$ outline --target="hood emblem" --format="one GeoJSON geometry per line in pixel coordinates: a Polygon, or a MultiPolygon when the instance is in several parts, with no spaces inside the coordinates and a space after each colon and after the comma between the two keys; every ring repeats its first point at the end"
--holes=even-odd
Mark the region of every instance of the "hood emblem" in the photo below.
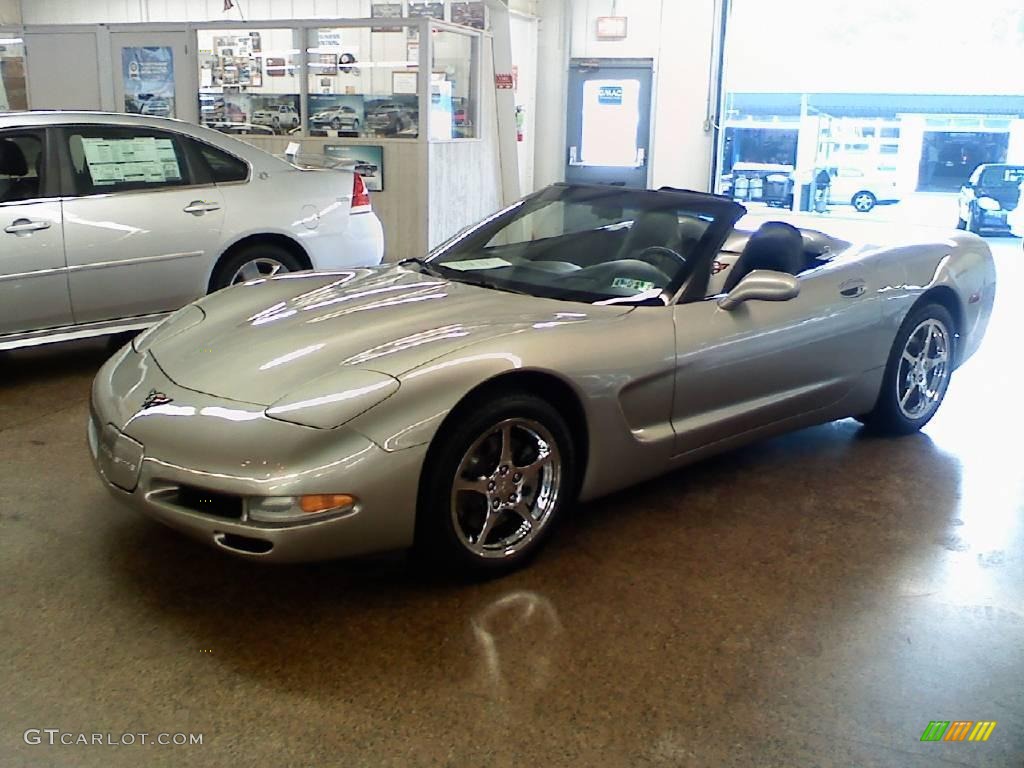
{"type": "Polygon", "coordinates": [[[140,410],[145,410],[151,408],[168,404],[174,401],[173,399],[165,394],[154,389],[152,389],[145,398],[142,403],[140,410]]]}

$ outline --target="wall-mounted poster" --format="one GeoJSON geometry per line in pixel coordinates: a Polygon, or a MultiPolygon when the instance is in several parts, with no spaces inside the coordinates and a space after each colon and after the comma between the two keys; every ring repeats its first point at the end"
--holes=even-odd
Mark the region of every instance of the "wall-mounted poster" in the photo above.
{"type": "Polygon", "coordinates": [[[175,117],[175,95],[173,61],[173,48],[165,46],[156,47],[127,47],[122,49],[123,84],[124,90],[124,111],[130,113],[164,117],[175,117]]]}
{"type": "MultiPolygon", "coordinates": [[[[374,18],[403,18],[403,3],[373,3],[371,7],[371,16],[374,18]]],[[[375,27],[370,31],[375,32],[401,32],[403,28],[399,27],[392,28],[386,27],[375,27]]]]}
{"type": "Polygon", "coordinates": [[[484,3],[477,0],[470,2],[457,2],[453,1],[451,5],[451,21],[454,23],[483,30],[485,27],[485,10],[484,3]]]}
{"type": "Polygon", "coordinates": [[[418,72],[414,71],[394,71],[392,74],[392,91],[395,94],[414,95],[418,94],[418,72]]]}
{"type": "Polygon", "coordinates": [[[325,145],[324,151],[327,156],[338,159],[346,163],[355,163],[354,169],[363,179],[368,191],[373,192],[379,192],[384,190],[384,176],[383,147],[379,145],[325,145]]]}
{"type": "Polygon", "coordinates": [[[309,130],[312,135],[326,135],[339,134],[358,135],[365,126],[365,111],[363,97],[359,95],[317,94],[310,94],[308,98],[309,116],[309,130]]]}
{"type": "MultiPolygon", "coordinates": [[[[408,7],[408,16],[412,18],[426,17],[444,21],[444,3],[431,0],[423,2],[417,2],[414,0],[410,0],[408,7]]],[[[414,27],[408,27],[408,40],[413,41],[418,40],[418,29],[414,27]]]]}

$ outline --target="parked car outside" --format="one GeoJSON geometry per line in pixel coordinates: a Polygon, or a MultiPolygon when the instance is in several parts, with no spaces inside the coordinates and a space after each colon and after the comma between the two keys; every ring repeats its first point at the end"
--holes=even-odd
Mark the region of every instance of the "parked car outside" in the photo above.
{"type": "Polygon", "coordinates": [[[351,170],[306,170],[209,128],[169,119],[120,114],[61,112],[24,112],[0,116],[0,349],[131,331],[147,327],[192,300],[223,287],[284,272],[377,265],[383,257],[383,232],[362,178],[351,170]]]}
{"type": "Polygon", "coordinates": [[[352,132],[358,132],[360,128],[360,121],[356,109],[350,106],[335,106],[319,111],[311,117],[311,127],[316,130],[329,130],[352,132]]]}
{"type": "Polygon", "coordinates": [[[256,125],[269,126],[277,133],[285,132],[299,126],[300,122],[299,114],[292,105],[277,105],[268,108],[255,110],[251,122],[256,125]]]}
{"type": "Polygon", "coordinates": [[[899,203],[900,197],[895,179],[885,174],[875,173],[852,167],[833,167],[828,169],[831,177],[828,200],[830,205],[851,205],[859,212],[869,212],[879,205],[899,203]]]}
{"type": "Polygon", "coordinates": [[[1024,165],[1000,164],[982,164],[975,169],[968,180],[961,188],[958,200],[958,215],[957,228],[980,234],[985,231],[1006,233],[1015,229],[1021,231],[1017,215],[1010,219],[1020,206],[1022,185],[1024,181],[1024,165]]]}

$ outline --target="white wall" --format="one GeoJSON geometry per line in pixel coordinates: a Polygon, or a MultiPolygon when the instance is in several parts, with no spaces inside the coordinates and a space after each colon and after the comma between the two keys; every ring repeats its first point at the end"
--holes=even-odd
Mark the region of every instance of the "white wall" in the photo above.
{"type": "Polygon", "coordinates": [[[717,9],[714,0],[572,0],[570,56],[574,58],[653,58],[655,71],[652,125],[652,187],[670,186],[703,190],[709,189],[714,136],[705,127],[710,84],[709,76],[717,9]],[[613,6],[616,15],[628,17],[628,37],[621,41],[598,41],[595,33],[596,17],[613,15],[613,6]]]}
{"type": "Polygon", "coordinates": [[[0,25],[16,25],[21,23],[21,4],[20,0],[0,0],[0,25]]]}

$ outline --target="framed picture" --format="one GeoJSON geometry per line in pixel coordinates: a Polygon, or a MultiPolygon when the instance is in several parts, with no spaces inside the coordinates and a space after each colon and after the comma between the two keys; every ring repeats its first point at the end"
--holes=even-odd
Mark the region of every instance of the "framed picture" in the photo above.
{"type": "Polygon", "coordinates": [[[392,94],[413,95],[418,94],[418,72],[393,71],[392,76],[392,94]]]}
{"type": "MultiPolygon", "coordinates": [[[[373,3],[371,7],[371,16],[374,18],[381,18],[398,19],[403,18],[403,3],[373,3]]],[[[401,27],[375,27],[370,29],[373,32],[392,32],[399,33],[403,31],[401,27]]]]}
{"type": "Polygon", "coordinates": [[[268,77],[283,77],[286,73],[286,61],[284,58],[270,57],[266,57],[266,73],[268,77]]]}
{"type": "Polygon", "coordinates": [[[324,152],[327,156],[336,158],[346,163],[355,163],[354,169],[363,179],[368,191],[373,192],[379,192],[384,191],[384,176],[383,145],[340,145],[325,145],[324,152]]]}
{"type": "Polygon", "coordinates": [[[482,30],[485,29],[485,8],[484,3],[478,0],[474,0],[470,2],[459,2],[453,1],[451,5],[451,20],[453,23],[471,27],[482,30]]]}

